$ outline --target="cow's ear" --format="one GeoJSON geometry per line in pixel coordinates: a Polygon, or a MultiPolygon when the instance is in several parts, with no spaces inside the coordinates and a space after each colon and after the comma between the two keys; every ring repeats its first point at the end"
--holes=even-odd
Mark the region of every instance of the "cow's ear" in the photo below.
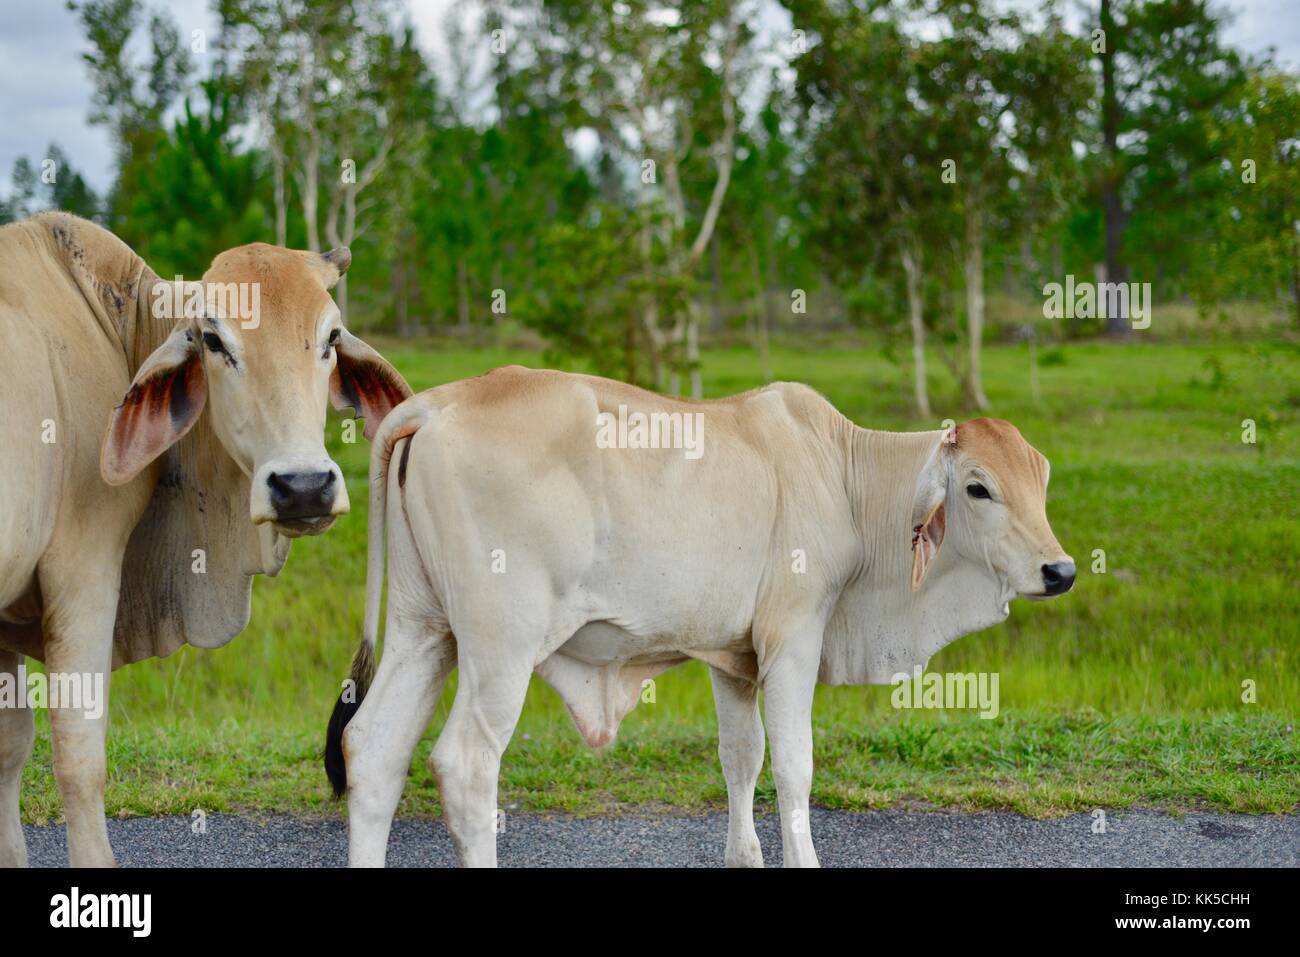
{"type": "Polygon", "coordinates": [[[389,411],[413,393],[402,377],[387,361],[368,345],[343,329],[336,347],[336,364],[330,378],[330,399],[336,409],[353,408],[365,421],[364,435],[368,439],[372,439],[379,425],[389,411]]]}
{"type": "Polygon", "coordinates": [[[941,438],[916,480],[910,523],[912,556],[911,587],[913,591],[919,590],[937,555],[944,538],[946,524],[944,504],[948,486],[950,451],[955,446],[955,430],[948,430],[941,438]]]}
{"type": "Polygon", "coordinates": [[[113,412],[101,451],[101,475],[109,485],[121,485],[131,480],[164,451],[186,434],[198,418],[206,401],[206,381],[198,346],[188,324],[181,324],[146,360],[137,373],[122,403],[113,412]]]}

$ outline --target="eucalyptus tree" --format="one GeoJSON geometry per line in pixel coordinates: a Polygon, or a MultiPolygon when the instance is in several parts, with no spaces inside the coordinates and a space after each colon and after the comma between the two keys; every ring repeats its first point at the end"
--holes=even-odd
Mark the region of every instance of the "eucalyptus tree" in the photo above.
{"type": "MultiPolygon", "coordinates": [[[[363,227],[362,220],[376,195],[361,196],[378,178],[397,142],[417,138],[429,87],[427,71],[410,26],[400,24],[396,0],[219,0],[218,9],[223,31],[218,45],[238,60],[237,77],[252,93],[275,176],[277,240],[285,228],[285,168],[291,172],[297,191],[307,247],[319,252],[323,239],[332,245],[350,245],[363,227]]],[[[335,295],[341,311],[347,311],[347,279],[341,279],[335,295]]]]}
{"type": "Polygon", "coordinates": [[[89,122],[107,127],[114,143],[117,181],[104,206],[105,223],[118,231],[127,221],[118,196],[130,196],[147,184],[154,150],[165,136],[165,118],[189,85],[195,64],[172,18],[165,9],[149,10],[141,0],[72,0],[67,4],[79,20],[88,48],[82,55],[93,89],[89,122]]]}
{"type": "Polygon", "coordinates": [[[941,262],[950,255],[955,183],[944,163],[947,132],[940,126],[934,105],[921,96],[928,60],[926,43],[908,34],[908,6],[888,0],[859,0],[841,5],[819,0],[794,0],[790,5],[796,28],[806,31],[809,47],[793,62],[808,147],[807,167],[801,185],[813,213],[812,239],[839,279],[853,288],[873,273],[890,272],[889,262],[901,268],[912,347],[914,402],[919,415],[931,417],[926,361],[927,325],[925,314],[927,260],[941,262]]]}
{"type": "Polygon", "coordinates": [[[643,328],[661,384],[678,393],[686,376],[692,396],[703,395],[699,353],[700,312],[692,286],[715,230],[734,165],[738,113],[736,94],[751,35],[747,22],[753,12],[744,0],[700,0],[696,3],[636,0],[615,4],[593,4],[564,0],[542,5],[539,31],[556,53],[560,95],[572,103],[572,123],[596,130],[604,142],[618,149],[640,183],[641,247],[645,271],[655,274],[642,307],[643,328]],[[683,180],[701,162],[711,169],[712,184],[704,208],[691,209],[683,180]]]}
{"type": "MultiPolygon", "coordinates": [[[[1221,160],[1205,131],[1227,118],[1245,80],[1240,55],[1226,45],[1222,35],[1227,15],[1209,0],[1100,0],[1090,39],[1098,63],[1100,99],[1097,175],[1104,216],[1106,277],[1109,282],[1127,282],[1131,261],[1140,256],[1144,268],[1154,271],[1180,258],[1188,245],[1185,233],[1170,221],[1180,212],[1189,214],[1183,225],[1194,224],[1196,201],[1210,198],[1200,194],[1206,176],[1221,160]],[[1132,227],[1144,233],[1142,242],[1129,245],[1124,242],[1132,227]]],[[[1114,336],[1128,333],[1128,316],[1120,312],[1107,318],[1107,331],[1114,336]]]]}

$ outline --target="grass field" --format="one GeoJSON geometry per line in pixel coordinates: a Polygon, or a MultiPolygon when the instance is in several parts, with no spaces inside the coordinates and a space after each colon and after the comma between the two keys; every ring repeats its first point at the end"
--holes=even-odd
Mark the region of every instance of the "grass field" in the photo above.
{"type": "MultiPolygon", "coordinates": [[[[1007,623],[955,643],[931,660],[932,671],[998,671],[1002,713],[992,721],[968,712],[895,711],[887,687],[818,689],[814,801],[833,806],[871,807],[916,801],[958,807],[1007,807],[1038,815],[1104,806],[1208,807],[1249,812],[1295,811],[1300,792],[1300,346],[1282,343],[1143,344],[1082,343],[1040,350],[1040,402],[1031,403],[1027,347],[997,345],[986,350],[986,387],[995,415],[1010,419],[1053,463],[1048,515],[1061,542],[1079,563],[1080,579],[1071,595],[1049,603],[1014,603],[1007,623]],[[1245,418],[1256,422],[1256,443],[1241,441],[1245,418]],[[1106,573],[1091,571],[1097,548],[1105,551],[1106,573]],[[1255,703],[1241,700],[1247,682],[1254,682],[1255,703]]],[[[111,706],[109,812],[127,814],[244,808],[336,815],[318,761],[324,725],[357,639],[363,603],[367,445],[342,446],[338,418],[330,418],[331,451],[346,473],[355,510],[324,538],[299,540],[281,577],[256,583],[252,625],[226,648],[135,665],[115,675],[111,706]]],[[[681,810],[725,803],[707,672],[692,664],[658,678],[656,704],[641,705],[625,721],[619,743],[601,755],[585,750],[558,698],[537,680],[504,763],[501,806],[586,812],[633,803],[681,810]]],[[[946,384],[935,380],[936,422],[920,422],[908,414],[909,372],[872,349],[807,353],[786,346],[772,354],[776,376],[810,383],[860,425],[905,430],[937,427],[939,417],[963,418],[946,384]]],[[[434,349],[378,342],[417,390],[510,362],[541,366],[537,353],[434,349]]],[[[26,776],[22,809],[27,820],[57,819],[60,806],[52,776],[45,718],[26,776]]],[[[725,395],[761,384],[752,352],[739,349],[707,353],[704,364],[708,394],[725,395]]],[[[438,796],[423,762],[455,692],[452,680],[416,757],[401,814],[436,813],[438,796]]],[[[761,803],[775,800],[768,772],[758,785],[761,803]]]]}

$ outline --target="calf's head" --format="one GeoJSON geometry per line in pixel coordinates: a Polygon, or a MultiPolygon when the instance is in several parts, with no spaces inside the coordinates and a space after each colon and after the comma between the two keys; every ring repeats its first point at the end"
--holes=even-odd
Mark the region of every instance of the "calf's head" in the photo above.
{"type": "Polygon", "coordinates": [[[1075,580],[1075,562],[1062,550],[1047,520],[1045,505],[1050,466],[1046,458],[1026,442],[1014,425],[1002,420],[983,418],[966,422],[946,432],[918,476],[912,508],[912,589],[919,590],[941,547],[954,549],[963,559],[984,565],[1004,582],[1008,590],[1025,597],[1043,598],[1066,593],[1075,580]]]}
{"type": "MultiPolygon", "coordinates": [[[[328,400],[338,408],[353,407],[365,418],[365,435],[370,438],[385,414],[411,392],[396,371],[372,349],[343,328],[339,311],[328,292],[351,264],[345,246],[324,254],[290,250],[258,243],[220,253],[200,283],[169,296],[173,309],[163,320],[178,317],[167,339],[142,363],[121,406],[114,411],[102,449],[101,474],[110,485],[127,483],[192,428],[206,408],[212,432],[249,481],[250,521],[270,524],[289,537],[323,532],[350,506],[341,471],[324,450],[324,427],[328,400]]],[[[159,283],[152,295],[168,291],[159,283]]]]}

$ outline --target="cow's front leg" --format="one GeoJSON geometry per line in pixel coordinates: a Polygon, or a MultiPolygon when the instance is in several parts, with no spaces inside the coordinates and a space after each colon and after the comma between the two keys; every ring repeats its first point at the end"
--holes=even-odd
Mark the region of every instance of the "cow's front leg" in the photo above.
{"type": "Polygon", "coordinates": [[[819,864],[811,836],[809,810],[809,797],[813,773],[812,710],[817,672],[817,661],[810,655],[800,655],[797,649],[782,649],[781,656],[768,669],[763,681],[766,724],[772,752],[772,768],[778,795],[782,833],[783,859],[785,867],[815,867],[819,864]]]}
{"type": "Polygon", "coordinates": [[[45,660],[51,688],[49,707],[52,735],[54,774],[63,799],[70,864],[74,867],[112,867],[115,863],[107,832],[104,810],[106,771],[105,740],[108,716],[108,693],[112,656],[112,638],[118,598],[116,580],[111,587],[83,584],[80,590],[59,589],[48,602],[44,624],[45,660]],[[54,683],[59,682],[60,700],[54,701],[54,683]]]}
{"type": "MultiPolygon", "coordinates": [[[[34,724],[32,708],[24,707],[0,707],[0,867],[25,867],[27,863],[26,847],[20,819],[20,788],[22,771],[30,755],[34,741],[34,724]]],[[[0,650],[0,675],[12,681],[19,694],[25,693],[25,688],[17,681],[18,669],[25,657],[12,652],[0,650]]]]}
{"type": "Polygon", "coordinates": [[[764,734],[758,706],[758,689],[755,684],[710,668],[719,732],[719,755],[728,792],[729,814],[725,862],[728,867],[763,867],[763,857],[753,820],[753,794],[762,767],[765,748],[764,734]]]}

